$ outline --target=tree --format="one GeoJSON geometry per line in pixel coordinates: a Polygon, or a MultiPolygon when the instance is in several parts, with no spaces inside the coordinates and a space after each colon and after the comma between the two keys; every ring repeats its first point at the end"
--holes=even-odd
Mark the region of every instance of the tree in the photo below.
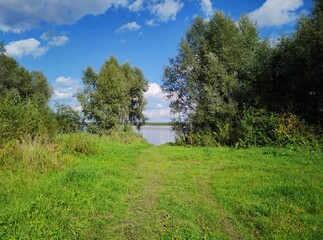
{"type": "Polygon", "coordinates": [[[56,112],[56,116],[58,128],[58,132],[61,133],[75,133],[81,131],[82,131],[82,122],[81,117],[78,111],[77,111],[70,106],[68,105],[57,105],[55,106],[56,112]]]}
{"type": "Polygon", "coordinates": [[[52,94],[52,90],[46,78],[41,72],[35,71],[30,72],[21,66],[12,58],[6,55],[4,46],[2,42],[0,42],[0,142],[4,142],[11,139],[24,137],[26,135],[31,137],[35,137],[40,135],[43,137],[52,137],[56,132],[56,121],[53,112],[48,105],[48,101],[52,94]]]}
{"type": "Polygon", "coordinates": [[[47,104],[48,101],[52,94],[52,89],[46,78],[42,72],[36,71],[28,72],[25,68],[20,66],[12,57],[6,56],[4,47],[1,47],[3,44],[0,43],[0,95],[2,95],[11,90],[16,89],[23,100],[30,99],[32,98],[39,101],[43,104],[47,104]]]}
{"type": "Polygon", "coordinates": [[[322,109],[323,105],[323,8],[323,2],[318,0],[314,2],[314,9],[310,15],[301,17],[298,21],[295,32],[290,36],[281,38],[276,47],[273,48],[270,61],[268,63],[270,75],[262,81],[258,81],[258,91],[263,92],[263,106],[272,111],[280,113],[290,112],[299,116],[308,123],[314,124],[323,123],[322,109]]]}
{"type": "Polygon", "coordinates": [[[237,23],[221,12],[216,12],[214,16],[208,21],[204,21],[201,17],[197,17],[181,42],[178,55],[174,58],[170,60],[170,65],[165,68],[162,88],[171,102],[170,106],[174,117],[173,121],[175,125],[175,129],[181,133],[186,134],[190,131],[197,132],[220,132],[225,124],[233,124],[236,117],[245,104],[251,104],[254,100],[249,98],[255,80],[258,73],[255,67],[258,62],[260,49],[267,46],[259,39],[256,27],[246,16],[242,16],[237,23]]]}
{"type": "Polygon", "coordinates": [[[99,73],[97,73],[89,66],[83,73],[83,82],[85,86],[83,92],[77,95],[77,97],[81,104],[86,121],[89,122],[89,130],[93,132],[99,132],[116,128],[121,128],[126,131],[132,123],[139,127],[144,123],[145,119],[143,112],[144,107],[146,103],[142,94],[148,89],[148,83],[145,79],[142,72],[138,68],[133,68],[127,63],[123,65],[119,65],[117,59],[111,56],[102,66],[99,73]]]}

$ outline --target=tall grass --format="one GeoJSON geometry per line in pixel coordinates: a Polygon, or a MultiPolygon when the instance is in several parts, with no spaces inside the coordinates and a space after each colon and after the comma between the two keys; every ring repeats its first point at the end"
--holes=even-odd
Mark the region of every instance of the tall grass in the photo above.
{"type": "Polygon", "coordinates": [[[46,138],[38,137],[32,137],[28,135],[18,140],[13,140],[6,143],[0,147],[0,165],[2,169],[11,170],[22,170],[30,172],[43,172],[47,171],[51,169],[62,168],[65,166],[67,158],[63,157],[61,153],[61,146],[55,143],[50,141],[46,138]]]}

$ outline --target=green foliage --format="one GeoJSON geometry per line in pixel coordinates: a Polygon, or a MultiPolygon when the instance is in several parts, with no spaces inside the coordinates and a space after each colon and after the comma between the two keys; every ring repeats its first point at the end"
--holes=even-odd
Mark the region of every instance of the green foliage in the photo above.
{"type": "Polygon", "coordinates": [[[143,135],[138,134],[133,131],[119,131],[114,130],[110,131],[107,131],[105,135],[101,136],[102,139],[107,142],[114,142],[126,144],[141,143],[147,143],[147,141],[141,136],[143,135]]]}
{"type": "Polygon", "coordinates": [[[19,95],[16,91],[13,90],[4,97],[1,97],[0,106],[0,143],[2,143],[12,139],[18,139],[25,136],[29,136],[33,138],[40,136],[52,138],[56,133],[56,123],[55,116],[52,111],[48,106],[42,104],[35,100],[30,100],[22,101],[19,95]]]}
{"type": "Polygon", "coordinates": [[[218,12],[210,20],[206,22],[201,18],[197,17],[181,42],[178,56],[174,59],[170,59],[170,66],[166,67],[164,73],[163,88],[171,102],[172,111],[175,115],[175,129],[185,134],[190,131],[197,132],[214,132],[220,135],[226,134],[220,132],[227,122],[232,122],[243,105],[249,102],[248,95],[251,90],[251,86],[256,74],[253,67],[258,61],[260,49],[264,47],[258,36],[256,28],[252,22],[244,15],[237,24],[230,18],[218,12]]]}
{"type": "Polygon", "coordinates": [[[100,151],[99,150],[97,142],[99,138],[98,136],[92,134],[84,133],[80,133],[76,134],[68,134],[58,135],[56,138],[56,142],[67,152],[69,152],[73,154],[82,154],[88,156],[96,154],[100,151]]]}
{"type": "Polygon", "coordinates": [[[3,54],[0,54],[0,96],[5,94],[9,91],[14,90],[18,91],[19,94],[23,100],[28,99],[35,99],[42,102],[46,104],[52,94],[52,89],[42,72],[35,71],[29,72],[24,68],[20,66],[15,60],[3,54]]]}
{"type": "Polygon", "coordinates": [[[320,144],[320,138],[317,134],[317,130],[313,128],[313,126],[308,125],[302,122],[296,115],[290,113],[288,114],[284,114],[280,116],[277,127],[273,131],[277,139],[277,144],[283,146],[292,145],[305,146],[309,146],[318,147],[320,144]]]}
{"type": "Polygon", "coordinates": [[[56,123],[54,114],[47,104],[52,92],[52,90],[47,80],[42,73],[37,71],[29,72],[18,64],[15,60],[5,55],[4,49],[1,50],[0,59],[0,144],[9,140],[22,138],[29,135],[32,139],[38,136],[47,137],[53,137],[56,132],[56,123]]]}
{"type": "Polygon", "coordinates": [[[267,77],[259,80],[255,85],[258,91],[262,93],[260,97],[262,105],[268,109],[280,113],[292,113],[303,119],[307,122],[316,125],[322,124],[323,116],[322,112],[323,102],[323,85],[322,81],[323,75],[323,57],[322,53],[323,33],[323,10],[322,1],[314,1],[314,8],[310,15],[301,17],[298,22],[295,32],[289,36],[281,38],[278,43],[273,49],[270,59],[267,63],[267,77]]]}
{"type": "Polygon", "coordinates": [[[14,171],[21,170],[19,171],[36,172],[44,172],[55,169],[60,169],[64,167],[66,163],[66,158],[61,156],[61,147],[55,143],[51,142],[46,138],[25,136],[19,140],[12,140],[5,143],[0,147],[0,165],[1,169],[9,170],[14,171]]]}
{"type": "Polygon", "coordinates": [[[174,115],[173,125],[178,135],[178,144],[184,143],[201,146],[209,143],[211,147],[216,144],[242,147],[272,145],[284,146],[288,144],[305,145],[317,145],[320,132],[322,128],[323,89],[322,76],[322,39],[323,13],[321,1],[315,1],[314,10],[310,16],[301,18],[294,34],[289,37],[282,38],[276,46],[271,46],[268,41],[259,39],[256,27],[246,16],[242,16],[238,22],[220,12],[216,12],[209,21],[205,21],[201,18],[197,17],[181,41],[178,54],[164,70],[163,89],[171,102],[170,107],[174,115]],[[297,118],[297,126],[293,133],[287,134],[283,130],[285,125],[281,120],[288,115],[297,118]]]}
{"type": "Polygon", "coordinates": [[[279,118],[277,114],[272,113],[265,111],[267,110],[261,109],[250,108],[244,110],[238,122],[237,130],[238,134],[236,134],[237,140],[234,144],[238,147],[263,146],[267,145],[280,144],[274,131],[277,127],[279,118]]]}
{"type": "Polygon", "coordinates": [[[58,132],[61,133],[75,133],[81,131],[82,131],[82,122],[81,118],[80,113],[73,109],[71,106],[67,105],[57,105],[55,106],[58,132]]]}
{"type": "Polygon", "coordinates": [[[143,113],[144,107],[146,103],[143,94],[148,89],[148,83],[145,79],[142,72],[138,68],[133,68],[127,63],[123,65],[119,65],[117,59],[111,56],[103,65],[99,73],[95,73],[93,69],[89,67],[84,71],[83,81],[85,85],[84,91],[77,96],[82,106],[85,119],[88,123],[88,131],[95,133],[101,133],[104,131],[112,129],[118,129],[129,130],[132,125],[136,125],[139,127],[144,123],[145,119],[143,113]]]}

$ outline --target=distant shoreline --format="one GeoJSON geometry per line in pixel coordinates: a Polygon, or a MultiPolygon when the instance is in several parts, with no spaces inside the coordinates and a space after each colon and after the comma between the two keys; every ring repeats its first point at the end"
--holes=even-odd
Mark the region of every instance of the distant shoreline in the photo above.
{"type": "Polygon", "coordinates": [[[142,126],[171,126],[174,125],[170,122],[147,122],[142,126]]]}

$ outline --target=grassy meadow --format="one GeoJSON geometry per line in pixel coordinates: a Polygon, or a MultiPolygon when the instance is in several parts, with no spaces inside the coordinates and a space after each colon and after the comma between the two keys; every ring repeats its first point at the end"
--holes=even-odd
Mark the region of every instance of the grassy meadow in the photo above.
{"type": "Polygon", "coordinates": [[[223,147],[213,148],[204,147],[152,146],[135,137],[112,138],[96,137],[89,135],[66,135],[58,137],[54,142],[47,143],[40,139],[8,144],[0,148],[0,239],[323,239],[323,181],[322,150],[318,149],[292,148],[263,148],[235,149],[223,147]]]}

